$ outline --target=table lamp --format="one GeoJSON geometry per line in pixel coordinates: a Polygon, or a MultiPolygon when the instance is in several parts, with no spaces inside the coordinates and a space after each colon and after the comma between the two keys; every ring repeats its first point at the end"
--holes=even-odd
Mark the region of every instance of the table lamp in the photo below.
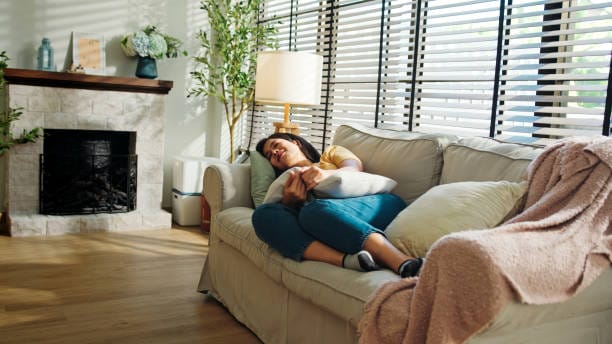
{"type": "Polygon", "coordinates": [[[284,122],[274,122],[275,133],[286,133],[299,134],[298,125],[290,122],[289,115],[291,105],[320,105],[323,56],[310,53],[287,51],[268,51],[258,53],[257,60],[255,95],[255,100],[262,103],[277,104],[284,104],[284,122]]]}

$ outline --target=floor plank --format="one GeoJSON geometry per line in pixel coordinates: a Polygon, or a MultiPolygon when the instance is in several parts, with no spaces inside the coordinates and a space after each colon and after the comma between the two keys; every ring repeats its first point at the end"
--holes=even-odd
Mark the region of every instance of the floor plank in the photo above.
{"type": "Polygon", "coordinates": [[[207,251],[208,237],[195,228],[176,227],[166,230],[123,232],[105,232],[44,237],[13,238],[0,236],[0,343],[195,343],[261,343],[252,333],[238,322],[215,300],[195,291],[207,251]]]}

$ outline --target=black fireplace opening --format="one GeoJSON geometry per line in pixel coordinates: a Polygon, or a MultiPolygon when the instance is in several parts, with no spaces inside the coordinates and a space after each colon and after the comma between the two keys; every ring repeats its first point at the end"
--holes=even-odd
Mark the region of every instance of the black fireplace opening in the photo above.
{"type": "Polygon", "coordinates": [[[137,169],[137,155],[135,154],[136,132],[84,130],[44,129],[43,154],[40,155],[40,213],[51,215],[66,215],[128,212],[136,209],[137,169]]]}

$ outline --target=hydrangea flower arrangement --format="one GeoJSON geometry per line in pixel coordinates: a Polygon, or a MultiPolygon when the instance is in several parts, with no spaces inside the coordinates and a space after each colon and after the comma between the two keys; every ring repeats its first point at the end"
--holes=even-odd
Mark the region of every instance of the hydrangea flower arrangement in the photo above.
{"type": "Polygon", "coordinates": [[[187,52],[179,49],[182,43],[179,39],[160,32],[156,26],[148,25],[141,30],[124,35],[120,41],[120,45],[124,53],[128,56],[150,57],[155,59],[168,58],[175,58],[180,54],[187,56],[187,52]]]}

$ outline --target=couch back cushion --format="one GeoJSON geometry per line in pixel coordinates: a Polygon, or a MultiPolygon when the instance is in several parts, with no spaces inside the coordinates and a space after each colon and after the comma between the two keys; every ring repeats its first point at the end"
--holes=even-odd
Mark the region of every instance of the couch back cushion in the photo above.
{"type": "Polygon", "coordinates": [[[479,137],[469,137],[450,144],[446,147],[443,154],[444,162],[440,180],[440,184],[469,181],[495,181],[504,180],[518,182],[526,178],[526,168],[532,160],[543,151],[543,147],[523,144],[509,143],[504,143],[494,139],[479,137]]]}
{"type": "Polygon", "coordinates": [[[442,153],[447,145],[458,138],[452,135],[434,134],[368,128],[356,125],[342,125],[337,129],[333,140],[333,144],[342,146],[350,150],[361,159],[365,172],[383,175],[393,179],[399,184],[391,191],[410,203],[432,187],[438,184],[442,167],[442,153]]]}

